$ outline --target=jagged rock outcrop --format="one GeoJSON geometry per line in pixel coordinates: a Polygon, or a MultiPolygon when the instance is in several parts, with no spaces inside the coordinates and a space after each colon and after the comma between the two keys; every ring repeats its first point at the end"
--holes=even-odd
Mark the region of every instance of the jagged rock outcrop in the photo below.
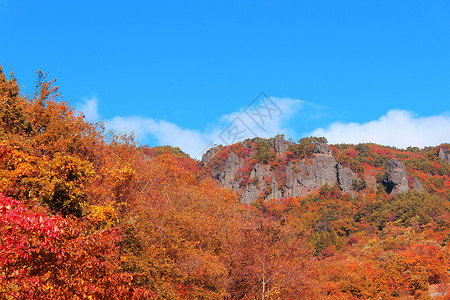
{"type": "Polygon", "coordinates": [[[409,190],[407,174],[405,165],[399,160],[395,158],[389,160],[386,164],[386,171],[384,176],[382,180],[383,184],[386,188],[386,191],[395,195],[399,193],[406,192],[409,190]]]}
{"type": "Polygon", "coordinates": [[[450,149],[444,149],[443,145],[439,146],[439,154],[438,152],[439,158],[440,158],[446,161],[450,164],[450,149]]]}
{"type": "Polygon", "coordinates": [[[225,187],[230,188],[236,191],[236,188],[239,188],[238,183],[235,179],[236,172],[242,167],[241,161],[240,160],[236,154],[232,152],[230,152],[226,161],[223,172],[221,173],[221,177],[219,177],[220,182],[225,186],[225,187]]]}
{"type": "Polygon", "coordinates": [[[241,201],[245,203],[250,203],[254,201],[263,194],[266,200],[273,199],[282,199],[297,196],[304,196],[309,194],[313,191],[318,189],[325,184],[333,185],[337,182],[336,168],[336,160],[332,157],[322,156],[318,156],[306,161],[302,161],[298,164],[289,164],[285,171],[286,179],[282,187],[272,173],[268,171],[266,166],[257,163],[250,174],[251,183],[241,192],[241,201]]]}
{"type": "MultiPolygon", "coordinates": [[[[276,175],[269,165],[265,165],[260,163],[256,163],[250,172],[248,182],[242,185],[242,178],[239,178],[239,170],[245,169],[244,161],[231,151],[222,167],[216,166],[213,170],[213,176],[217,180],[225,187],[233,189],[241,198],[241,202],[246,203],[251,203],[260,198],[267,200],[274,198],[279,199],[308,195],[313,191],[318,189],[325,184],[332,186],[337,183],[337,163],[334,157],[331,147],[325,143],[317,143],[314,152],[314,156],[294,163],[290,163],[276,175]]],[[[289,143],[280,136],[267,140],[273,147],[274,152],[278,155],[283,155],[287,150],[289,143]]],[[[349,191],[351,187],[352,181],[356,176],[351,170],[346,168],[341,175],[341,180],[345,181],[342,187],[345,191],[349,191]],[[349,182],[346,181],[348,176],[349,182]]],[[[219,153],[219,151],[209,151],[204,155],[203,162],[206,163],[211,160],[213,156],[219,153]]]]}
{"type": "Polygon", "coordinates": [[[267,170],[267,166],[262,165],[258,163],[253,169],[250,174],[251,183],[242,191],[241,196],[241,202],[246,203],[252,203],[257,199],[262,196],[267,200],[275,198],[280,199],[286,198],[284,196],[281,188],[271,172],[267,170]]]}
{"type": "Polygon", "coordinates": [[[333,154],[333,152],[331,148],[328,144],[320,142],[319,142],[315,144],[315,146],[314,153],[317,154],[328,155],[332,156],[333,154]]]}
{"type": "Polygon", "coordinates": [[[265,182],[266,178],[270,178],[270,172],[268,172],[264,166],[259,163],[255,165],[250,174],[250,179],[253,181],[241,192],[241,202],[246,203],[251,203],[255,201],[265,190],[265,182]]]}
{"type": "Polygon", "coordinates": [[[337,182],[336,167],[336,162],[333,156],[324,156],[320,155],[313,158],[309,161],[303,160],[296,164],[292,163],[288,165],[286,176],[286,186],[288,191],[286,195],[287,197],[298,196],[304,196],[319,188],[325,184],[333,185],[337,182]]]}
{"type": "Polygon", "coordinates": [[[201,161],[203,165],[207,164],[213,156],[214,157],[218,152],[219,154],[220,150],[224,147],[220,146],[218,146],[209,149],[202,155],[202,159],[201,161]]]}
{"type": "MultiPolygon", "coordinates": [[[[359,192],[366,193],[375,193],[379,187],[379,163],[386,150],[366,145],[359,146],[350,151],[345,146],[338,149],[330,147],[324,138],[306,138],[296,143],[286,141],[282,135],[268,139],[254,138],[226,147],[218,147],[208,150],[202,158],[202,162],[208,172],[222,185],[235,191],[240,197],[242,203],[251,203],[258,199],[267,200],[274,198],[279,200],[291,197],[303,197],[319,189],[326,184],[330,186],[337,185],[341,190],[354,196],[359,192]],[[359,157],[358,150],[364,155],[359,157]]],[[[402,161],[394,157],[385,164],[385,173],[381,180],[387,192],[394,195],[413,189],[419,191],[423,191],[424,187],[417,177],[408,177],[406,168],[402,161]]],[[[444,144],[439,147],[439,157],[447,161],[450,159],[450,149],[444,144]]]]}
{"type": "Polygon", "coordinates": [[[289,142],[285,140],[283,136],[278,135],[273,138],[269,139],[269,141],[273,147],[276,154],[277,153],[285,153],[288,149],[290,143],[289,142]]]}
{"type": "Polygon", "coordinates": [[[336,167],[337,175],[337,179],[338,185],[343,191],[348,193],[351,191],[353,183],[357,178],[356,174],[349,168],[345,167],[343,167],[339,164],[338,163],[336,167]]]}
{"type": "Polygon", "coordinates": [[[251,184],[247,186],[246,186],[241,195],[241,203],[249,204],[253,202],[258,198],[261,193],[261,192],[255,185],[251,184]]]}

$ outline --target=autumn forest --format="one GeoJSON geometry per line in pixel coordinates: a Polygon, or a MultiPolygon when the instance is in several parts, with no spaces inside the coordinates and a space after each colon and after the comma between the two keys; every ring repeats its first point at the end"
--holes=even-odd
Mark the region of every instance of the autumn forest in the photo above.
{"type": "Polygon", "coordinates": [[[41,72],[37,72],[37,85],[34,95],[25,95],[20,91],[18,80],[0,70],[0,299],[308,299],[445,299],[449,298],[450,196],[450,144],[442,144],[431,147],[399,149],[375,144],[350,144],[328,145],[326,139],[318,137],[304,138],[298,141],[285,141],[283,136],[276,137],[285,149],[278,149],[271,139],[256,138],[210,150],[203,161],[192,159],[178,148],[141,146],[133,137],[106,131],[101,123],[91,123],[65,102],[55,82],[41,72]],[[320,181],[321,171],[313,168],[320,163],[331,168],[320,181]],[[401,176],[398,182],[387,177],[401,176]]]}

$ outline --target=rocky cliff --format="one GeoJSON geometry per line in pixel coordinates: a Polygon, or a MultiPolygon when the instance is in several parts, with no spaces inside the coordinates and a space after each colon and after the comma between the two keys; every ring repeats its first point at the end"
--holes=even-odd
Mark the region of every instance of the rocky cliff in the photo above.
{"type": "MultiPolygon", "coordinates": [[[[397,194],[413,189],[420,191],[424,189],[422,183],[413,175],[408,176],[408,170],[400,159],[383,156],[372,158],[381,167],[371,166],[365,163],[365,169],[359,169],[347,161],[353,154],[348,150],[344,156],[336,147],[328,145],[324,139],[316,138],[309,138],[305,141],[299,141],[299,144],[287,141],[281,135],[270,139],[263,139],[257,138],[226,147],[214,147],[204,154],[202,164],[220,184],[235,191],[239,195],[242,203],[251,203],[258,199],[264,200],[306,196],[319,189],[326,184],[330,186],[336,185],[344,192],[353,195],[359,191],[373,193],[382,188],[386,193],[397,194]]],[[[364,148],[360,148],[360,153],[364,152],[364,148]]]]}
{"type": "MultiPolygon", "coordinates": [[[[356,177],[355,173],[349,169],[341,167],[337,164],[329,145],[317,142],[314,146],[313,156],[297,161],[289,161],[284,165],[275,165],[249,160],[246,156],[239,155],[239,151],[230,151],[226,153],[216,149],[208,151],[204,156],[202,161],[206,166],[215,157],[222,158],[222,163],[210,165],[214,178],[224,186],[232,189],[240,195],[242,203],[251,203],[260,198],[267,200],[274,198],[281,199],[297,196],[304,196],[326,184],[331,185],[337,183],[346,191],[350,191],[352,182],[356,177]],[[247,168],[247,174],[243,171],[247,168]],[[242,179],[247,176],[246,180],[242,179]]],[[[289,143],[280,137],[267,140],[271,153],[275,154],[275,158],[282,159],[287,156],[289,143]]],[[[257,156],[257,148],[248,147],[249,156],[257,156]]],[[[248,141],[243,143],[244,147],[249,145],[248,141]]],[[[238,148],[234,150],[242,150],[238,148]]]]}
{"type": "MultiPolygon", "coordinates": [[[[442,145],[439,148],[439,154],[438,152],[439,158],[440,158],[446,161],[450,164],[450,147],[446,147],[442,145]]],[[[448,146],[448,145],[449,144],[445,145],[448,146]]]]}
{"type": "Polygon", "coordinates": [[[390,160],[386,164],[386,172],[383,178],[383,185],[385,186],[388,193],[396,194],[408,191],[409,189],[406,168],[402,162],[395,158],[390,160]]]}

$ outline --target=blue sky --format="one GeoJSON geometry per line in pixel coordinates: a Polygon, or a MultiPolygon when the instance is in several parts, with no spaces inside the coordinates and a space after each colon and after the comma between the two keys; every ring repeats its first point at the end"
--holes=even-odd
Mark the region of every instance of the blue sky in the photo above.
{"type": "MultiPolygon", "coordinates": [[[[281,133],[296,140],[311,134],[326,136],[331,143],[350,142],[375,142],[398,147],[436,145],[450,140],[450,1],[141,1],[38,1],[0,0],[0,22],[3,30],[0,45],[0,63],[6,73],[14,71],[25,93],[33,93],[36,79],[35,71],[41,69],[57,80],[65,99],[84,113],[90,121],[104,121],[107,127],[120,131],[133,131],[142,144],[179,146],[195,158],[212,142],[225,144],[221,134],[232,124],[243,123],[248,131],[239,137],[250,137],[254,134],[266,137],[281,133]],[[263,91],[281,113],[267,118],[261,129],[244,109],[263,91]]],[[[261,102],[255,102],[250,111],[255,111],[261,102]]]]}

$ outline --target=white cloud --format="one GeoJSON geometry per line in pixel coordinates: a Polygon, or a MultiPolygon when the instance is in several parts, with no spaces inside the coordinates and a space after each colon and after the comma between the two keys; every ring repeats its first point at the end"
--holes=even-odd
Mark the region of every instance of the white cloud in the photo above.
{"type": "Polygon", "coordinates": [[[265,138],[272,137],[278,134],[290,135],[294,133],[289,129],[288,122],[307,102],[295,99],[270,97],[264,99],[260,102],[235,112],[222,116],[219,123],[220,125],[215,127],[212,131],[212,136],[216,144],[228,144],[233,143],[233,134],[244,131],[237,135],[239,141],[246,138],[261,137],[265,138]],[[231,136],[228,136],[228,131],[230,131],[231,136]]]}
{"type": "MultiPolygon", "coordinates": [[[[180,148],[191,156],[198,159],[206,149],[214,144],[220,144],[227,145],[247,138],[260,137],[272,137],[278,134],[284,134],[288,137],[293,137],[297,135],[291,128],[289,122],[295,116],[301,115],[314,119],[317,114],[321,114],[323,108],[301,100],[286,98],[278,98],[272,97],[258,102],[251,106],[223,116],[203,131],[180,127],[176,124],[162,120],[137,116],[117,116],[111,119],[105,120],[105,129],[123,133],[133,133],[140,142],[144,141],[149,137],[155,138],[159,145],[168,145],[180,148]]],[[[327,128],[318,128],[307,135],[316,136],[325,136],[331,144],[350,143],[354,144],[368,142],[403,148],[410,146],[432,146],[450,141],[450,118],[448,114],[426,117],[419,117],[408,111],[402,110],[390,110],[387,114],[376,120],[364,123],[334,123],[327,128]]],[[[78,109],[83,112],[89,121],[99,121],[98,104],[98,97],[82,98],[83,102],[78,105],[78,109]]]]}
{"type": "Polygon", "coordinates": [[[195,130],[188,129],[184,129],[173,123],[162,121],[156,121],[151,118],[146,118],[134,116],[124,117],[117,116],[112,119],[106,121],[104,126],[108,129],[111,129],[117,132],[126,133],[133,133],[137,137],[138,141],[142,141],[149,135],[154,136],[158,141],[158,145],[168,145],[176,147],[180,147],[183,151],[196,158],[199,158],[201,152],[206,146],[208,142],[206,135],[195,130]]]}
{"type": "MultiPolygon", "coordinates": [[[[146,118],[138,116],[117,116],[104,122],[107,130],[112,130],[123,133],[129,133],[133,132],[139,141],[143,141],[149,136],[156,138],[159,145],[168,145],[180,148],[194,158],[201,158],[201,156],[206,149],[214,144],[220,144],[227,145],[247,138],[260,137],[269,137],[283,133],[287,135],[292,134],[286,122],[300,110],[306,102],[299,100],[284,98],[265,98],[250,106],[229,114],[220,117],[218,121],[203,131],[182,128],[176,124],[169,122],[163,120],[159,121],[152,118],[146,118]]],[[[83,103],[77,107],[85,114],[86,118],[91,121],[98,121],[99,117],[98,110],[98,99],[95,97],[83,99],[83,103]]]]}
{"type": "Polygon", "coordinates": [[[85,119],[91,122],[95,122],[99,120],[98,107],[98,98],[94,96],[92,97],[86,97],[82,98],[82,102],[76,104],[77,109],[83,113],[85,117],[85,119]]]}
{"type": "Polygon", "coordinates": [[[309,135],[316,136],[325,136],[331,144],[342,143],[349,143],[353,144],[369,142],[401,148],[406,148],[409,146],[414,146],[421,147],[438,145],[442,143],[450,141],[450,116],[447,114],[425,117],[420,117],[406,110],[390,110],[387,114],[376,120],[365,123],[341,123],[337,122],[325,129],[321,128],[315,130],[309,135]]]}

